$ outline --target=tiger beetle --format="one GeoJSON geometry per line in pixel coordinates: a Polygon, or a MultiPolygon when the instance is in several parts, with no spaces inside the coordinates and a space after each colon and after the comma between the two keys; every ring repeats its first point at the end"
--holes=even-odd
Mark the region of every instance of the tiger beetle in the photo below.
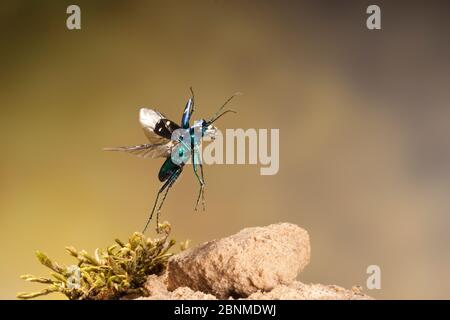
{"type": "Polygon", "coordinates": [[[151,109],[141,108],[140,111],[139,121],[149,142],[148,144],[121,147],[105,148],[106,151],[121,151],[130,153],[143,158],[166,158],[160,169],[158,176],[159,180],[163,183],[158,192],[150,215],[143,230],[145,232],[156,210],[156,223],[158,233],[160,211],[170,189],[182,173],[184,165],[188,160],[192,160],[194,173],[199,183],[200,187],[195,206],[196,211],[201,198],[203,210],[205,210],[205,200],[204,195],[205,183],[200,152],[200,148],[201,140],[205,137],[214,139],[217,133],[217,128],[211,125],[217,120],[225,114],[230,112],[235,113],[233,109],[222,111],[225,107],[238,93],[231,96],[225,102],[218,110],[211,119],[207,120],[203,119],[195,121],[191,127],[190,120],[194,111],[194,92],[190,87],[191,95],[185,106],[180,125],[168,119],[161,113],[151,109]]]}

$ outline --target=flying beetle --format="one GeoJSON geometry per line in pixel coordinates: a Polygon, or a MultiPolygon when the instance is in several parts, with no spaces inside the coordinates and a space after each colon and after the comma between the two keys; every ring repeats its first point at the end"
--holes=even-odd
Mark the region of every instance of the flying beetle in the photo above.
{"type": "Polygon", "coordinates": [[[196,211],[201,198],[203,210],[205,210],[205,203],[204,196],[205,182],[203,172],[203,167],[199,147],[202,139],[206,137],[214,139],[217,133],[217,128],[213,126],[213,123],[225,114],[230,112],[235,113],[235,110],[230,109],[223,111],[225,107],[234,97],[241,93],[236,93],[226,100],[225,102],[209,120],[202,119],[194,122],[192,126],[189,124],[194,111],[195,102],[193,89],[190,87],[191,95],[185,106],[180,125],[168,119],[161,113],[152,109],[140,108],[139,121],[149,142],[150,143],[142,145],[107,148],[103,149],[107,151],[120,151],[130,153],[139,157],[148,158],[166,158],[159,171],[158,176],[159,180],[163,183],[158,192],[150,215],[143,230],[145,232],[156,210],[156,223],[158,231],[160,211],[170,189],[182,173],[184,165],[190,158],[192,161],[194,173],[199,183],[199,191],[195,206],[196,211]],[[186,134],[174,134],[180,132],[186,134]]]}

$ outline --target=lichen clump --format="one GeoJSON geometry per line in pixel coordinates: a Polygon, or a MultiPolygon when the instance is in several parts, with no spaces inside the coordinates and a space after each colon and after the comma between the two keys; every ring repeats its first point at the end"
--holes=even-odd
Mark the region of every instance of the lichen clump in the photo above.
{"type": "Polygon", "coordinates": [[[166,270],[168,259],[173,254],[168,251],[175,244],[175,240],[169,240],[170,226],[167,222],[158,226],[163,237],[155,239],[146,238],[142,233],[135,232],[126,244],[116,238],[116,243],[105,250],[97,249],[92,257],[85,250],[78,251],[73,247],[65,247],[69,254],[77,259],[77,264],[69,266],[62,266],[52,261],[43,253],[38,251],[36,254],[39,261],[45,266],[52,270],[51,278],[37,277],[30,275],[24,275],[20,277],[27,281],[48,284],[46,288],[38,292],[30,293],[18,293],[18,298],[29,299],[55,292],[60,292],[72,300],[88,299],[92,300],[117,299],[130,298],[148,295],[143,285],[150,274],[161,274],[166,270]]]}

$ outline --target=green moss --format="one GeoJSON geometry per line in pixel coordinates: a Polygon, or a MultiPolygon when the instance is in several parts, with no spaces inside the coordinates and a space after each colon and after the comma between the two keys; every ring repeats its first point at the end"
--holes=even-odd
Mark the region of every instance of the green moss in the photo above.
{"type": "MultiPolygon", "coordinates": [[[[65,295],[70,299],[113,299],[130,298],[149,295],[143,286],[149,274],[161,274],[166,270],[168,259],[173,254],[168,251],[175,244],[175,240],[169,240],[170,226],[167,222],[159,226],[159,230],[162,231],[162,237],[155,239],[146,238],[142,233],[135,232],[126,244],[116,238],[116,243],[105,250],[96,249],[93,256],[84,251],[78,251],[73,247],[66,247],[67,252],[77,260],[76,264],[71,266],[62,266],[54,262],[43,253],[39,251],[36,253],[38,260],[52,271],[49,278],[38,277],[31,275],[24,275],[20,277],[27,281],[47,284],[46,288],[38,292],[30,293],[19,293],[17,297],[23,299],[29,299],[55,292],[59,292],[65,295]]],[[[182,250],[187,245],[182,244],[182,250]]]]}

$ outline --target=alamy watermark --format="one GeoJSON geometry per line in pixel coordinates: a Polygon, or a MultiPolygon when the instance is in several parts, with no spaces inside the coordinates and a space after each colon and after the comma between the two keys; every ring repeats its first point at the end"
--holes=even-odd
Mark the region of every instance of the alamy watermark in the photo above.
{"type": "MultiPolygon", "coordinates": [[[[381,30],[381,8],[377,5],[373,4],[366,7],[366,14],[370,15],[366,18],[366,25],[367,29],[372,30],[381,30]]],[[[79,5],[72,4],[67,7],[66,12],[69,15],[66,19],[66,25],[67,29],[72,30],[81,30],[81,9],[79,5]]]]}
{"type": "Polygon", "coordinates": [[[366,281],[366,285],[369,290],[377,289],[381,289],[381,268],[377,265],[369,265],[366,270],[366,273],[370,275],[369,276],[366,281]]]}
{"type": "Polygon", "coordinates": [[[79,266],[75,265],[72,265],[68,267],[68,271],[70,275],[67,279],[66,281],[66,285],[68,289],[79,289],[81,285],[81,271],[79,266]]]}
{"type": "Polygon", "coordinates": [[[366,23],[367,29],[372,30],[381,30],[381,8],[377,5],[369,5],[366,10],[366,14],[370,14],[367,18],[366,23]]]}
{"type": "Polygon", "coordinates": [[[171,153],[171,158],[174,163],[179,164],[192,164],[192,161],[203,164],[225,164],[229,165],[234,164],[243,164],[260,165],[260,175],[274,175],[278,173],[279,169],[279,129],[225,129],[225,136],[220,130],[216,129],[213,136],[203,136],[200,126],[193,131],[186,129],[178,129],[173,132],[172,137],[172,141],[179,141],[178,145],[174,147],[171,153]],[[204,148],[202,140],[210,141],[204,148]],[[195,154],[192,158],[192,150],[195,154]]]}
{"type": "Polygon", "coordinates": [[[79,6],[77,5],[69,5],[66,10],[66,13],[70,15],[66,18],[66,25],[67,29],[72,30],[80,30],[81,28],[81,10],[79,6]]]}

